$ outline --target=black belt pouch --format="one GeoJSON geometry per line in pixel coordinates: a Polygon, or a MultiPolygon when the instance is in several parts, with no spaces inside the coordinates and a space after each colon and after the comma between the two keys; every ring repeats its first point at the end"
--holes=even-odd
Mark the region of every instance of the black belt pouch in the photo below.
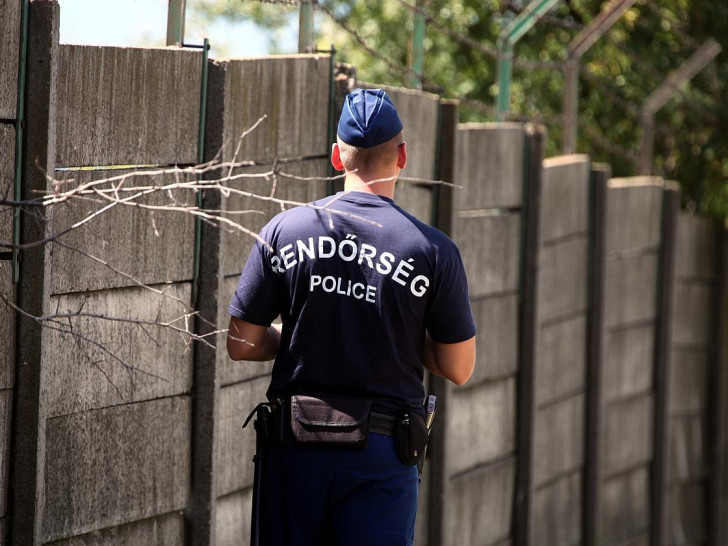
{"type": "Polygon", "coordinates": [[[410,465],[420,464],[424,459],[425,450],[428,439],[428,432],[424,417],[417,413],[404,411],[399,416],[395,426],[394,437],[396,453],[403,464],[410,465]]]}
{"type": "Polygon", "coordinates": [[[292,434],[297,443],[329,445],[354,449],[363,449],[367,441],[367,433],[371,402],[363,399],[330,397],[325,399],[300,395],[296,395],[291,397],[291,417],[290,421],[292,434]]]}

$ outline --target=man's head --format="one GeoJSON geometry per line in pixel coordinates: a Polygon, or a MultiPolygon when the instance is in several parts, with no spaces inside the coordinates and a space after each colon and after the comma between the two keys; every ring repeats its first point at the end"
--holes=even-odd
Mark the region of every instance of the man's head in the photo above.
{"type": "Polygon", "coordinates": [[[403,168],[406,161],[402,132],[403,126],[396,109],[388,95],[381,89],[357,89],[346,97],[337,131],[337,141],[332,154],[332,160],[337,169],[352,172],[365,176],[390,169],[396,164],[399,169],[403,168]]]}

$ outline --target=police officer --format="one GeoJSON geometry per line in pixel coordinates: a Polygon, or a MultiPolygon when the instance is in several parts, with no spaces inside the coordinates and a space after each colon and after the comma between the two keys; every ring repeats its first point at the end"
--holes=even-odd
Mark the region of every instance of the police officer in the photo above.
{"type": "MultiPolygon", "coordinates": [[[[397,416],[420,417],[424,398],[423,368],[461,385],[472,375],[475,359],[475,327],[469,304],[466,277],[458,249],[448,237],[402,210],[393,201],[396,178],[408,159],[402,124],[392,100],[383,90],[357,89],[346,97],[331,155],[332,166],[345,173],[345,191],[312,203],[280,213],[264,227],[244,269],[229,309],[230,319],[227,347],[231,359],[263,361],[275,358],[268,400],[281,400],[295,418],[308,411],[303,400],[327,401],[331,397],[367,401],[367,411],[372,416],[366,439],[355,446],[291,440],[270,448],[263,488],[262,544],[271,545],[310,545],[383,546],[412,544],[417,504],[418,473],[415,465],[405,463],[395,448],[397,416]],[[271,324],[280,315],[282,324],[271,324]]],[[[336,421],[343,413],[335,408],[326,413],[336,421]]]]}

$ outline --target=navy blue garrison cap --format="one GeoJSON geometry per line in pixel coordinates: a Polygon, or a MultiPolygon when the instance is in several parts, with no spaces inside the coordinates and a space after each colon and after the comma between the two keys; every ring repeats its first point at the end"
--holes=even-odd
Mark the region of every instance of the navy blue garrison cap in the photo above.
{"type": "Polygon", "coordinates": [[[340,139],[350,145],[361,148],[367,148],[379,145],[393,138],[404,128],[393,103],[387,94],[382,89],[356,89],[346,97],[339,122],[337,132],[340,139]]]}

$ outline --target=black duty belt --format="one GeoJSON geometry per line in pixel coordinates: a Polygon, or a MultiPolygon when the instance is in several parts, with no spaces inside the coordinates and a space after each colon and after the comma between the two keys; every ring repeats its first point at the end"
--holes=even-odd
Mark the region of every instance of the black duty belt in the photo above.
{"type": "Polygon", "coordinates": [[[397,419],[396,417],[372,411],[369,418],[369,432],[381,434],[388,436],[393,436],[394,431],[397,419]]]}

